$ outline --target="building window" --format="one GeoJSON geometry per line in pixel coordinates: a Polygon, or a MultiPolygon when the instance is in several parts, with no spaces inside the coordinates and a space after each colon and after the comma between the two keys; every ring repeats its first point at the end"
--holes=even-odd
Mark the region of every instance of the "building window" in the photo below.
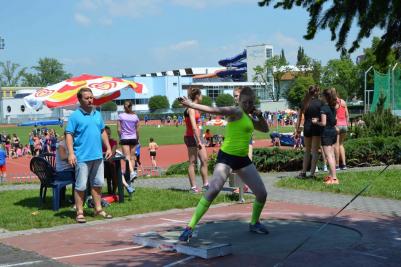
{"type": "Polygon", "coordinates": [[[7,112],[10,113],[11,111],[11,106],[7,106],[7,112]]]}
{"type": "Polygon", "coordinates": [[[22,104],[20,108],[22,113],[23,112],[25,111],[25,106],[23,105],[22,104]]]}
{"type": "Polygon", "coordinates": [[[175,82],[174,81],[173,86],[177,86],[177,83],[175,82]]]}

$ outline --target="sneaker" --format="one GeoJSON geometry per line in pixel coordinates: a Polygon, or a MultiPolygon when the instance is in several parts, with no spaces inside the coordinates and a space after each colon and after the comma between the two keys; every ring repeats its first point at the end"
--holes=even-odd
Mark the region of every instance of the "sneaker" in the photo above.
{"type": "Polygon", "coordinates": [[[259,222],[258,222],[254,224],[249,224],[249,231],[252,232],[260,234],[269,234],[269,232],[265,226],[259,222]]]}
{"type": "Polygon", "coordinates": [[[315,171],[315,173],[318,173],[319,171],[318,166],[316,166],[315,171]]]}
{"type": "Polygon", "coordinates": [[[337,179],[332,179],[331,182],[331,184],[339,184],[339,180],[337,179]]]}
{"type": "Polygon", "coordinates": [[[128,186],[126,189],[129,194],[131,194],[135,192],[135,188],[132,186],[128,186]]]}
{"type": "Polygon", "coordinates": [[[295,177],[301,179],[307,178],[306,177],[306,173],[302,172],[301,172],[295,177]]]}
{"type": "Polygon", "coordinates": [[[196,187],[191,187],[191,189],[189,191],[192,193],[196,194],[200,192],[198,188],[196,187]]]}
{"type": "Polygon", "coordinates": [[[324,183],[327,184],[331,184],[332,178],[331,176],[326,176],[324,179],[324,183]]]}
{"type": "Polygon", "coordinates": [[[328,171],[327,165],[324,165],[323,167],[323,171],[326,172],[328,171]]]}
{"type": "Polygon", "coordinates": [[[137,178],[137,173],[138,172],[134,171],[130,173],[130,181],[132,181],[137,178]]]}
{"type": "Polygon", "coordinates": [[[207,191],[209,188],[209,184],[205,185],[202,186],[202,191],[207,191]]]}
{"type": "Polygon", "coordinates": [[[340,165],[340,169],[343,170],[347,170],[347,166],[345,165],[340,165]]]}
{"type": "Polygon", "coordinates": [[[192,238],[193,230],[190,226],[186,227],[179,237],[179,241],[188,242],[189,242],[190,238],[192,238]]]}
{"type": "Polygon", "coordinates": [[[337,171],[341,169],[340,168],[339,166],[336,166],[336,169],[337,171]]]}

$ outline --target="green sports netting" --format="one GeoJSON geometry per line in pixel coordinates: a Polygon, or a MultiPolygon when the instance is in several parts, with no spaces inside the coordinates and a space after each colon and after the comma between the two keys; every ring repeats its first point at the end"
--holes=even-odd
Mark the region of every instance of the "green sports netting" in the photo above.
{"type": "Polygon", "coordinates": [[[387,108],[391,105],[391,96],[390,91],[391,93],[390,86],[391,84],[389,78],[390,75],[387,73],[388,74],[383,74],[375,70],[374,71],[374,91],[373,100],[370,109],[371,112],[375,111],[377,104],[381,94],[382,94],[387,97],[386,98],[384,107],[387,108]]]}
{"type": "Polygon", "coordinates": [[[396,110],[401,110],[401,68],[396,68],[394,72],[394,104],[395,104],[393,109],[396,110]]]}

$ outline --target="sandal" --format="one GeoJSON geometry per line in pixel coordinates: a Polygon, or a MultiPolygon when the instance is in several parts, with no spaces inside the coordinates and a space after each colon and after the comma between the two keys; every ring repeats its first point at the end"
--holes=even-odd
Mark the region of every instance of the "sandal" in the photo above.
{"type": "Polygon", "coordinates": [[[100,216],[105,219],[111,219],[113,218],[112,215],[111,215],[107,213],[103,210],[99,210],[101,211],[95,211],[95,216],[100,216]]]}
{"type": "Polygon", "coordinates": [[[78,214],[77,212],[76,221],[78,223],[86,223],[86,218],[84,216],[83,212],[79,212],[78,214]]]}

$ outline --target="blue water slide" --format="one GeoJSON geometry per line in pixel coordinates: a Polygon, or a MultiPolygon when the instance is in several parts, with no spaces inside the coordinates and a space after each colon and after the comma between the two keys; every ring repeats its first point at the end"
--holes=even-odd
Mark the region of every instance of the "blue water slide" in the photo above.
{"type": "Polygon", "coordinates": [[[229,69],[217,72],[216,74],[217,76],[223,78],[221,77],[234,76],[240,76],[244,73],[247,72],[247,68],[245,67],[246,68],[241,68],[229,69]]]}
{"type": "Polygon", "coordinates": [[[246,50],[243,51],[243,52],[233,57],[229,58],[223,59],[217,62],[222,66],[227,67],[230,65],[228,64],[230,64],[241,61],[247,57],[246,52],[246,50]]]}

